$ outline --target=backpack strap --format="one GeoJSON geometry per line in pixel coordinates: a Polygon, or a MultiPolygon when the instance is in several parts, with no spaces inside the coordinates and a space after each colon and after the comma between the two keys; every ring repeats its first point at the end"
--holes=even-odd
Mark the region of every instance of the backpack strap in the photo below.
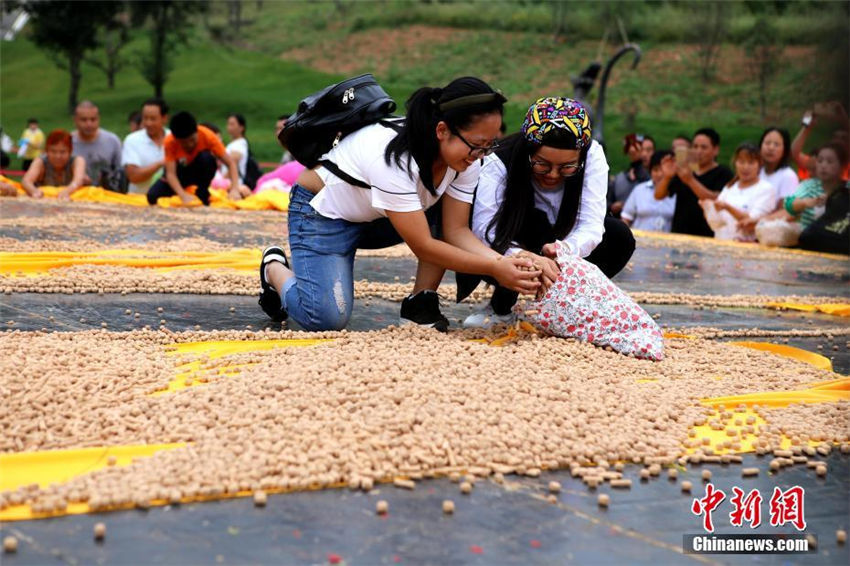
{"type": "MultiPolygon", "coordinates": [[[[327,159],[322,159],[318,162],[333,174],[347,183],[351,185],[366,189],[371,189],[371,186],[361,180],[357,179],[343,171],[333,162],[327,159]]],[[[393,129],[397,132],[401,131],[403,127],[400,123],[400,118],[395,117],[388,119],[382,119],[377,122],[387,128],[393,129]]]]}
{"type": "Polygon", "coordinates": [[[341,170],[334,162],[326,159],[323,159],[318,162],[333,174],[347,183],[351,185],[370,190],[371,186],[360,180],[355,178],[341,170]]]}

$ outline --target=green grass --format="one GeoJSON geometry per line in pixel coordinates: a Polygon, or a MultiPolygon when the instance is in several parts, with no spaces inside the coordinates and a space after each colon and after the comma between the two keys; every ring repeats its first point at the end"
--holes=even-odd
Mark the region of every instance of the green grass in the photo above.
{"type": "MultiPolygon", "coordinates": [[[[261,161],[279,159],[281,151],[274,138],[275,117],[285,112],[291,112],[302,96],[340,78],[317,72],[256,52],[232,50],[204,42],[182,50],[176,59],[175,68],[165,88],[165,97],[173,111],[189,110],[201,121],[213,122],[223,129],[228,112],[242,112],[246,117],[252,150],[261,161]]],[[[47,56],[26,39],[3,43],[0,58],[0,122],[14,139],[25,127],[27,117],[36,116],[45,132],[57,128],[73,129],[73,121],[66,113],[69,78],[67,72],[56,67],[47,56]]],[[[95,68],[84,65],[80,100],[90,99],[100,106],[101,126],[123,137],[128,133],[126,116],[153,94],[153,90],[134,69],[123,70],[117,77],[115,90],[108,90],[105,76],[95,68]]]]}
{"type": "MultiPolygon", "coordinates": [[[[551,33],[552,6],[538,2],[488,2],[426,3],[387,1],[345,3],[345,12],[339,13],[330,2],[266,2],[258,13],[254,2],[246,3],[246,15],[254,21],[244,29],[238,48],[210,40],[199,26],[192,35],[192,44],[180,50],[164,93],[173,110],[190,110],[201,120],[223,125],[228,112],[241,112],[246,116],[252,149],[260,161],[275,161],[281,153],[272,135],[276,115],[293,111],[301,97],[353,73],[373,71],[400,106],[413,90],[423,85],[441,85],[459,75],[476,74],[503,90],[510,100],[505,117],[509,132],[518,128],[527,105],[540,95],[571,93],[569,79],[597,55],[601,10],[623,11],[623,2],[596,6],[577,2],[569,20],[570,35],[564,43],[553,43],[551,33]],[[423,21],[451,28],[446,40],[400,46],[390,53],[384,45],[344,66],[347,38],[357,41],[423,21]],[[290,53],[298,47],[304,50],[298,63],[290,53]]],[[[614,71],[608,93],[605,132],[613,172],[627,166],[619,144],[626,131],[626,114],[634,113],[634,129],[653,135],[664,146],[674,135],[710,125],[723,135],[721,160],[727,162],[734,147],[743,140],[756,141],[768,121],[795,130],[802,110],[825,91],[808,58],[785,58],[770,87],[768,120],[758,115],[757,91],[739,49],[725,45],[721,65],[724,78],[703,85],[692,51],[677,43],[689,12],[671,1],[629,5],[624,13],[630,39],[640,39],[645,54],[637,71],[629,71],[625,60],[614,71]]],[[[14,138],[22,131],[28,115],[38,116],[44,130],[74,127],[65,111],[69,76],[24,37],[0,44],[0,122],[14,138]]],[[[80,99],[92,99],[100,106],[103,126],[123,137],[127,132],[126,116],[153,92],[134,68],[127,68],[119,74],[115,91],[108,90],[103,73],[85,65],[80,99]]],[[[797,22],[797,43],[823,14],[795,6],[775,22],[780,30],[792,29],[788,22],[797,22]]],[[[731,27],[745,29],[748,16],[738,14],[731,27]]],[[[146,49],[146,39],[140,35],[129,51],[146,49]]],[[[215,12],[209,18],[219,24],[221,15],[215,12]]]]}

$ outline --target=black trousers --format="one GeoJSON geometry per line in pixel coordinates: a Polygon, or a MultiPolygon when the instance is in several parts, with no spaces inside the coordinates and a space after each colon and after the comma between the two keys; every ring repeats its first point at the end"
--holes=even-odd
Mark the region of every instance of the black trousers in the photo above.
{"type": "MultiPolygon", "coordinates": [[[[604,220],[605,231],[601,242],[586,259],[598,267],[610,279],[621,271],[629,261],[635,250],[635,240],[630,229],[624,222],[611,216],[606,216],[604,220]]],[[[496,285],[490,303],[495,313],[501,315],[508,314],[518,299],[518,293],[500,286],[491,277],[482,278],[489,283],[496,285]]],[[[461,278],[468,277],[463,274],[458,274],[458,285],[461,286],[461,278]]]]}
{"type": "MultiPolygon", "coordinates": [[[[209,186],[217,171],[217,162],[215,157],[209,150],[200,152],[190,163],[185,165],[177,164],[177,176],[180,183],[183,187],[195,185],[196,189],[195,195],[202,201],[204,205],[209,205],[209,186]]],[[[163,176],[151,186],[147,194],[147,199],[150,205],[155,205],[158,198],[171,196],[175,193],[163,176]]]]}

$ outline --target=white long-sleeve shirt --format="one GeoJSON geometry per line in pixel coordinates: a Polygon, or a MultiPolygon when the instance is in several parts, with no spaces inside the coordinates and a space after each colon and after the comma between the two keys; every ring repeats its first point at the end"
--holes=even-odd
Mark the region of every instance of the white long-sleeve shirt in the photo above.
{"type": "MultiPolygon", "coordinates": [[[[606,198],[608,186],[608,174],[609,168],[603,149],[594,140],[589,148],[577,218],[572,230],[562,241],[570,252],[581,257],[586,257],[598,246],[604,236],[604,220],[607,208],[606,198]]],[[[495,236],[495,229],[488,230],[489,225],[498,212],[500,206],[503,201],[506,188],[507,172],[505,165],[496,155],[491,154],[485,158],[482,166],[473,209],[472,222],[473,233],[484,243],[491,245],[495,236]]],[[[545,191],[535,188],[535,207],[545,212],[551,224],[555,224],[563,197],[563,188],[553,191],[545,191]]],[[[511,255],[519,251],[518,246],[507,249],[505,255],[511,255]]]]}

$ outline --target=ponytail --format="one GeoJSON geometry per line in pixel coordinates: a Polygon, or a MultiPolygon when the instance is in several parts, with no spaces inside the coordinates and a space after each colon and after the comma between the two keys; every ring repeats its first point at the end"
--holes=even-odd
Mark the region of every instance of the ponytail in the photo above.
{"type": "Polygon", "coordinates": [[[443,88],[423,87],[414,92],[406,102],[406,117],[402,128],[387,146],[385,153],[385,161],[388,165],[393,162],[400,168],[410,169],[411,158],[419,168],[419,177],[425,187],[432,195],[436,195],[432,166],[439,157],[439,143],[436,137],[436,126],[441,120],[454,130],[465,129],[481,115],[497,112],[502,116],[505,97],[494,90],[482,80],[472,77],[463,77],[454,80],[443,88]]]}

